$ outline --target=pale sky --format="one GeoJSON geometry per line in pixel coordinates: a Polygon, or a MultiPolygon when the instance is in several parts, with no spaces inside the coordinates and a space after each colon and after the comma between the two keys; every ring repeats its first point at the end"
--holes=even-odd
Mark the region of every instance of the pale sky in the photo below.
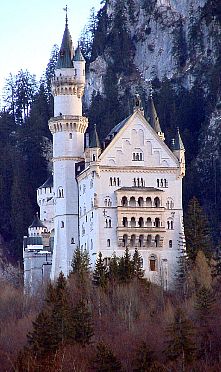
{"type": "Polygon", "coordinates": [[[60,47],[65,25],[65,13],[63,9],[67,4],[68,8],[69,27],[73,41],[76,46],[80,32],[88,20],[91,8],[95,7],[96,11],[100,9],[100,0],[7,0],[3,0],[1,4],[0,29],[0,45],[1,49],[0,58],[0,95],[6,79],[10,73],[15,74],[21,69],[27,69],[30,73],[35,74],[39,78],[45,69],[50,57],[51,50],[54,44],[58,44],[60,47]]]}

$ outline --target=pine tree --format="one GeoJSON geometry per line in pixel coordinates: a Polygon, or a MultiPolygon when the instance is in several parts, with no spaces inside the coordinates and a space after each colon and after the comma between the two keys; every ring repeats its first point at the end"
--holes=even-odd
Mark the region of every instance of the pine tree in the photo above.
{"type": "Polygon", "coordinates": [[[169,360],[176,360],[181,363],[182,370],[184,370],[186,364],[194,360],[195,356],[195,345],[193,339],[194,331],[192,323],[187,319],[185,317],[181,309],[177,309],[174,315],[174,320],[169,326],[167,330],[167,334],[168,338],[167,345],[165,352],[169,360]]]}
{"type": "Polygon", "coordinates": [[[93,361],[92,362],[92,369],[96,371],[97,372],[120,372],[122,371],[122,367],[120,362],[113,353],[109,347],[102,342],[100,342],[97,346],[97,352],[95,357],[93,361]]]}
{"type": "Polygon", "coordinates": [[[73,321],[74,333],[74,339],[75,341],[83,346],[90,343],[90,341],[94,333],[93,330],[92,317],[90,312],[84,300],[80,300],[73,310],[72,317],[73,321]]]}
{"type": "Polygon", "coordinates": [[[154,360],[153,355],[154,357],[152,350],[150,350],[149,346],[144,342],[142,342],[136,353],[135,359],[134,362],[134,366],[133,371],[136,372],[145,372],[149,371],[153,364],[154,360]]]}
{"type": "Polygon", "coordinates": [[[100,286],[103,288],[105,288],[107,284],[107,269],[102,258],[102,254],[100,251],[96,262],[95,269],[93,275],[93,283],[98,286],[100,286]]]}
{"type": "Polygon", "coordinates": [[[61,341],[61,334],[58,332],[56,332],[50,312],[42,310],[39,314],[36,319],[33,323],[33,331],[28,333],[27,337],[31,352],[39,358],[45,357],[45,356],[56,352],[61,341]]]}
{"type": "Polygon", "coordinates": [[[124,256],[120,258],[119,265],[119,280],[123,282],[129,282],[133,277],[133,262],[131,259],[131,255],[130,255],[128,247],[126,247],[124,256]]]}
{"type": "Polygon", "coordinates": [[[197,290],[202,287],[211,288],[212,280],[211,269],[206,258],[204,253],[200,250],[199,250],[196,257],[195,262],[195,264],[190,274],[194,282],[193,284],[197,290]]]}
{"type": "Polygon", "coordinates": [[[144,270],[141,268],[143,267],[142,258],[138,251],[137,247],[136,246],[135,251],[133,257],[132,263],[133,271],[133,276],[139,279],[143,278],[144,274],[144,270]]]}
{"type": "Polygon", "coordinates": [[[189,258],[194,261],[199,250],[202,250],[207,257],[210,257],[211,253],[212,245],[212,241],[209,232],[208,222],[207,218],[200,205],[196,197],[195,197],[190,200],[187,213],[185,217],[185,224],[184,222],[185,229],[186,243],[187,253],[189,258]]]}
{"type": "Polygon", "coordinates": [[[119,278],[119,266],[118,262],[119,260],[114,252],[113,257],[111,257],[111,258],[109,266],[109,270],[108,277],[110,281],[117,281],[119,278]]]}
{"type": "Polygon", "coordinates": [[[213,314],[213,312],[215,301],[215,297],[212,290],[211,289],[204,286],[202,286],[198,291],[196,295],[196,299],[195,308],[197,312],[197,316],[201,327],[206,327],[208,324],[209,319],[210,319],[213,314]]]}
{"type": "Polygon", "coordinates": [[[90,270],[90,259],[87,250],[82,251],[78,246],[74,252],[73,258],[71,266],[72,266],[72,272],[77,275],[80,280],[80,281],[84,281],[86,275],[87,276],[89,274],[90,270]]]}

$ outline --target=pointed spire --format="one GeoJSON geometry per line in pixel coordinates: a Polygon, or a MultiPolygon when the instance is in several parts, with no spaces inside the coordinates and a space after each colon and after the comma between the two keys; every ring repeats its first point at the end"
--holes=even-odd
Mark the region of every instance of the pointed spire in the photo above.
{"type": "Polygon", "coordinates": [[[94,130],[90,138],[90,140],[89,147],[92,148],[101,148],[101,146],[100,142],[96,128],[96,123],[94,126],[94,130]]]}
{"type": "Polygon", "coordinates": [[[162,133],[159,120],[154,103],[153,98],[151,93],[149,101],[149,110],[150,120],[150,124],[157,134],[158,133],[162,133]]]}
{"type": "Polygon", "coordinates": [[[184,145],[181,138],[179,130],[179,129],[177,126],[177,130],[175,138],[172,145],[173,149],[173,151],[180,150],[185,150],[184,145]]]}
{"type": "Polygon", "coordinates": [[[75,52],[75,55],[73,59],[75,61],[85,61],[85,60],[81,51],[80,46],[78,41],[78,46],[75,52]]]}
{"type": "Polygon", "coordinates": [[[64,9],[66,12],[65,24],[65,28],[64,32],[61,46],[59,54],[58,59],[56,66],[56,69],[65,68],[72,68],[73,66],[72,60],[73,56],[73,50],[72,41],[68,26],[67,7],[67,5],[65,9],[64,9]]]}

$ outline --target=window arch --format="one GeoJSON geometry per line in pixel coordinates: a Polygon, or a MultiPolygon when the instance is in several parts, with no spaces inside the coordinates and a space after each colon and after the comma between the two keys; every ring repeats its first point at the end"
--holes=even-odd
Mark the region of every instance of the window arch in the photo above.
{"type": "Polygon", "coordinates": [[[132,235],[131,236],[131,246],[134,247],[135,245],[136,239],[136,235],[134,234],[132,235]]]}
{"type": "Polygon", "coordinates": [[[143,227],[144,226],[144,222],[143,217],[140,217],[138,221],[138,223],[139,227],[143,227]]]}
{"type": "Polygon", "coordinates": [[[159,247],[160,245],[160,235],[156,235],[155,238],[155,247],[159,247]]]}
{"type": "Polygon", "coordinates": [[[129,235],[125,234],[123,236],[123,247],[126,247],[128,243],[128,236],[129,235]]]}
{"type": "Polygon", "coordinates": [[[144,206],[144,202],[143,197],[139,197],[138,200],[138,206],[143,207],[144,206]]]}
{"type": "Polygon", "coordinates": [[[160,219],[159,218],[155,218],[155,227],[159,228],[160,226],[160,219]]]}
{"type": "Polygon", "coordinates": [[[133,207],[137,206],[136,205],[136,201],[135,197],[131,196],[133,197],[130,197],[129,205],[133,207]]]}
{"type": "Polygon", "coordinates": [[[150,217],[148,217],[146,223],[147,228],[148,227],[152,227],[152,221],[150,217]]]}
{"type": "Polygon", "coordinates": [[[155,207],[158,207],[156,208],[160,207],[160,201],[159,197],[155,197],[154,199],[154,203],[155,207]]]}
{"type": "Polygon", "coordinates": [[[69,133],[69,139],[72,139],[72,133],[69,133]]]}
{"type": "Polygon", "coordinates": [[[128,200],[126,196],[122,197],[122,198],[121,202],[122,206],[127,206],[128,204],[128,200]]]}
{"type": "Polygon", "coordinates": [[[110,244],[110,239],[107,239],[107,247],[111,247],[110,246],[111,242],[110,244]]]}
{"type": "Polygon", "coordinates": [[[131,220],[130,224],[131,226],[132,227],[136,227],[136,222],[135,217],[132,217],[131,220]]]}
{"type": "Polygon", "coordinates": [[[152,207],[152,201],[151,197],[147,197],[146,200],[146,206],[148,207],[152,207]]]}
{"type": "Polygon", "coordinates": [[[172,240],[169,240],[169,248],[172,248],[173,245],[172,240]]]}
{"type": "Polygon", "coordinates": [[[122,220],[123,227],[128,227],[128,222],[127,217],[123,217],[123,222],[122,220]]]}
{"type": "Polygon", "coordinates": [[[64,228],[64,221],[61,221],[61,228],[64,228]]]}
{"type": "Polygon", "coordinates": [[[63,198],[64,196],[64,191],[62,187],[59,187],[57,193],[57,197],[59,198],[63,198]]]}
{"type": "Polygon", "coordinates": [[[151,247],[152,239],[152,235],[148,234],[147,239],[147,247],[151,247]]]}
{"type": "Polygon", "coordinates": [[[139,238],[139,247],[143,247],[144,239],[144,235],[140,235],[139,238]]]}

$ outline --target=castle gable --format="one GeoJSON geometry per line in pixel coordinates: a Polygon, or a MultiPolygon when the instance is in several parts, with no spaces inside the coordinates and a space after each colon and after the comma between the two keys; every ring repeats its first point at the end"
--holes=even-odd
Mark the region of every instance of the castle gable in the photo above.
{"type": "Polygon", "coordinates": [[[103,152],[100,157],[100,166],[125,166],[155,168],[170,168],[179,167],[179,164],[176,158],[166,144],[161,140],[157,134],[149,124],[138,109],[134,114],[125,121],[111,142],[103,152]]]}

